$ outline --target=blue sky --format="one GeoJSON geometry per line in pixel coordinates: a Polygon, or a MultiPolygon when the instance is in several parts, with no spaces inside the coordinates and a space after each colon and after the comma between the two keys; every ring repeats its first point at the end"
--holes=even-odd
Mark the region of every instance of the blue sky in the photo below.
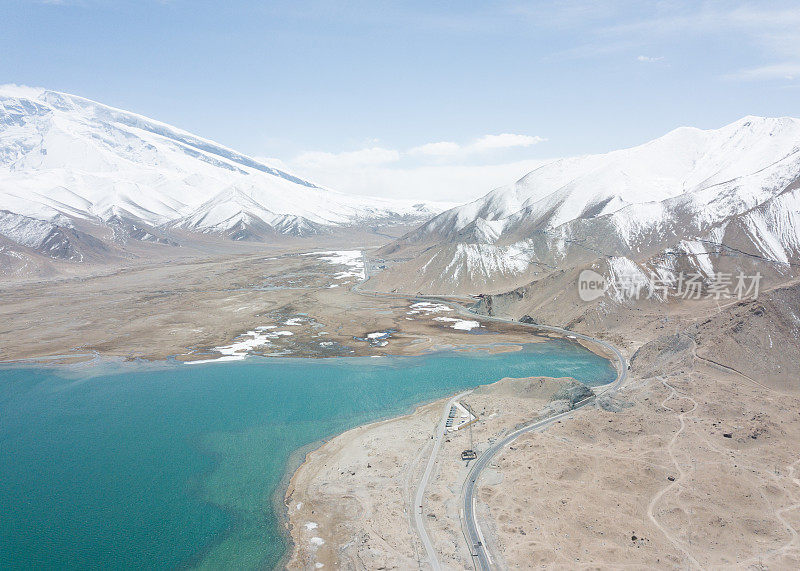
{"type": "Polygon", "coordinates": [[[344,191],[461,201],[518,178],[547,158],[611,150],[644,142],[680,125],[716,128],[747,114],[800,116],[800,8],[797,2],[602,2],[433,2],[274,2],[179,0],[0,0],[0,82],[40,86],[80,95],[168,122],[344,191]]]}

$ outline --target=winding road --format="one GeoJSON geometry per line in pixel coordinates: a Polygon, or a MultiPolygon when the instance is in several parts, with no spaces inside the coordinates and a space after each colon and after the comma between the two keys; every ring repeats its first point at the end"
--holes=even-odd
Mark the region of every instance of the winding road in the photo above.
{"type": "MultiPolygon", "coordinates": [[[[365,296],[394,298],[418,302],[423,301],[446,304],[460,314],[485,320],[508,323],[529,328],[533,331],[546,331],[596,344],[616,357],[617,378],[612,382],[599,388],[595,395],[575,404],[572,410],[524,425],[493,444],[479,456],[469,473],[462,491],[462,527],[469,543],[470,551],[478,567],[487,571],[493,567],[493,559],[487,548],[477,519],[475,489],[482,472],[498,452],[521,435],[531,431],[541,430],[570,415],[577,409],[593,403],[598,396],[605,394],[614,395],[627,378],[628,372],[627,361],[618,348],[603,340],[554,326],[524,323],[497,317],[478,314],[456,302],[474,299],[455,296],[417,296],[388,292],[368,292],[361,289],[370,277],[352,287],[353,292],[365,296]]],[[[454,401],[467,393],[461,393],[449,401],[435,436],[433,449],[416,493],[414,507],[414,521],[431,568],[437,571],[442,568],[425,527],[423,510],[424,497],[442,440],[447,412],[454,401]]]]}
{"type": "MultiPolygon", "coordinates": [[[[477,518],[475,507],[476,503],[475,488],[482,472],[497,453],[521,435],[530,432],[544,429],[559,420],[572,414],[574,410],[595,402],[596,397],[605,394],[614,395],[627,378],[628,370],[627,362],[621,352],[614,346],[602,340],[553,326],[523,324],[533,329],[549,331],[564,334],[570,337],[598,344],[616,356],[617,379],[601,388],[595,395],[575,404],[572,410],[527,424],[494,443],[479,456],[468,475],[462,491],[462,525],[469,544],[470,550],[479,568],[486,570],[492,569],[493,560],[484,541],[477,518]]],[[[494,317],[481,316],[482,318],[499,321],[509,321],[494,317]]]]}

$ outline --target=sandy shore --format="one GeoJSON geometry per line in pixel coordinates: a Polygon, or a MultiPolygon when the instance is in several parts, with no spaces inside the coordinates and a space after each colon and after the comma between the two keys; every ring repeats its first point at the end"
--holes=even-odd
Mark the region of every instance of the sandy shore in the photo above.
{"type": "MultiPolygon", "coordinates": [[[[450,397],[420,407],[412,414],[356,428],[337,436],[309,454],[293,476],[286,492],[286,507],[293,548],[287,567],[294,568],[336,567],[369,569],[418,567],[423,552],[411,527],[410,510],[419,477],[430,453],[434,427],[450,397]]],[[[459,538],[461,533],[456,503],[467,466],[460,458],[461,451],[469,446],[469,431],[463,430],[449,433],[441,449],[436,473],[429,488],[428,527],[445,564],[461,568],[469,562],[469,555],[459,538]]],[[[547,403],[550,397],[566,380],[534,378],[522,381],[507,379],[479,388],[461,400],[475,411],[482,421],[474,425],[473,436],[476,442],[484,442],[495,434],[508,430],[538,413],[547,403]]]]}
{"type": "MultiPolygon", "coordinates": [[[[672,347],[669,360],[634,361],[633,379],[607,409],[583,409],[544,432],[525,435],[506,448],[480,480],[478,509],[489,546],[503,568],[592,568],[603,567],[670,568],[721,567],[790,569],[800,567],[800,432],[800,397],[762,386],[693,358],[688,345],[680,359],[672,347]],[[648,375],[655,364],[662,374],[648,375]]],[[[350,569],[417,568],[424,556],[410,522],[411,501],[430,446],[430,438],[446,399],[419,408],[413,414],[348,431],[309,454],[292,479],[286,497],[292,547],[288,568],[342,567],[350,569]]],[[[471,564],[459,523],[459,494],[467,471],[458,454],[467,446],[467,434],[457,433],[444,442],[426,499],[427,529],[445,568],[466,568],[471,564]]],[[[481,416],[473,431],[478,451],[517,424],[537,416],[553,387],[545,383],[535,390],[521,390],[519,381],[506,380],[478,390],[464,400],[481,416]]]]}

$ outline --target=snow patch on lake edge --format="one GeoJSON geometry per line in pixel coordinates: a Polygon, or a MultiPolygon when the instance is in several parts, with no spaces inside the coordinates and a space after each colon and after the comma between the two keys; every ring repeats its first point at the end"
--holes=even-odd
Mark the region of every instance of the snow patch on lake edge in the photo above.
{"type": "Polygon", "coordinates": [[[482,327],[478,321],[458,319],[454,318],[444,317],[435,317],[433,321],[445,322],[452,323],[451,327],[456,330],[471,331],[472,329],[482,327]]]}
{"type": "Polygon", "coordinates": [[[388,340],[396,330],[392,329],[387,330],[371,332],[362,337],[354,336],[353,339],[357,341],[367,342],[372,347],[383,347],[388,344],[388,340]]]}
{"type": "Polygon", "coordinates": [[[185,364],[199,364],[215,362],[242,360],[247,357],[250,351],[256,348],[271,344],[272,339],[294,335],[289,331],[270,331],[277,326],[270,325],[257,327],[253,330],[240,335],[236,339],[232,344],[224,346],[216,347],[212,350],[221,354],[223,356],[216,358],[186,361],[185,364]]]}
{"type": "MultiPolygon", "coordinates": [[[[444,304],[429,302],[418,302],[411,305],[406,315],[411,315],[422,314],[426,316],[433,314],[455,311],[454,309],[444,304]]],[[[433,321],[452,323],[451,327],[458,330],[469,331],[483,326],[478,321],[461,319],[441,316],[433,317],[433,321]]]]}

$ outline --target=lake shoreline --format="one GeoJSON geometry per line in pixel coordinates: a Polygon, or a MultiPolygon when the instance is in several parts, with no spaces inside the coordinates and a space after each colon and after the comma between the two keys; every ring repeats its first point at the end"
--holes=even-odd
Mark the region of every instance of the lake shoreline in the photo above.
{"type": "MultiPolygon", "coordinates": [[[[170,540],[188,551],[180,560],[211,564],[228,560],[284,565],[293,547],[288,524],[290,517],[284,499],[298,470],[310,456],[346,432],[392,421],[453,394],[500,376],[516,376],[534,369],[545,372],[582,371],[586,378],[610,376],[606,360],[569,342],[448,347],[421,357],[337,358],[322,363],[317,359],[248,358],[243,361],[185,367],[175,361],[148,362],[98,358],[87,364],[15,363],[0,366],[6,378],[19,380],[5,385],[10,397],[5,406],[39,416],[38,425],[15,419],[14,430],[24,429],[27,441],[47,443],[51,425],[63,426],[63,413],[77,407],[90,411],[58,440],[58,450],[81,459],[68,475],[57,476],[57,482],[80,481],[102,465],[102,476],[114,483],[134,476],[128,466],[144,467],[147,479],[173,472],[181,475],[164,481],[163,498],[155,494],[146,501],[156,507],[170,497],[179,506],[149,520],[145,514],[135,516],[151,525],[175,527],[170,540]],[[202,524],[197,536],[190,525],[169,523],[183,514],[202,524]],[[228,525],[207,511],[216,507],[230,516],[228,525]],[[252,541],[262,526],[265,544],[260,547],[252,541]],[[131,439],[132,445],[119,448],[117,434],[131,439]],[[201,442],[188,447],[203,454],[188,453],[182,442],[201,442]],[[210,473],[196,470],[209,462],[215,465],[210,473]],[[205,514],[199,521],[183,509],[205,514]],[[89,444],[71,434],[91,435],[89,444]],[[210,533],[221,534],[209,543],[210,533]],[[187,482],[194,491],[185,495],[187,482]],[[112,434],[102,427],[115,426],[112,434]],[[198,540],[198,551],[190,552],[198,540]]],[[[93,522],[92,526],[111,524],[127,530],[135,512],[125,510],[109,522],[96,507],[108,501],[104,496],[77,503],[69,509],[93,522]]],[[[45,499],[55,477],[47,454],[35,455],[38,477],[11,480],[8,487],[32,485],[36,496],[45,499]]],[[[172,554],[151,549],[132,532],[121,561],[145,549],[155,561],[171,561],[172,554]]],[[[52,516],[41,511],[43,535],[40,542],[64,541],[68,536],[46,523],[52,516]]],[[[142,495],[140,473],[117,501],[121,505],[142,495]]],[[[92,555],[102,562],[107,552],[98,544],[92,555]]],[[[65,548],[62,555],[47,555],[44,560],[57,561],[71,553],[65,548]]],[[[40,548],[31,543],[31,554],[40,548]]],[[[11,444],[5,454],[15,453],[11,444]]]]}
{"type": "MultiPolygon", "coordinates": [[[[284,494],[285,531],[290,537],[290,546],[282,561],[283,568],[309,568],[321,563],[325,568],[345,566],[357,560],[369,568],[367,557],[387,556],[387,567],[404,568],[415,564],[420,550],[410,519],[411,509],[419,475],[428,457],[430,438],[447,402],[462,390],[415,406],[408,412],[347,430],[306,452],[304,460],[293,473],[284,494]]],[[[464,399],[472,401],[473,406],[498,406],[515,410],[498,421],[495,414],[481,417],[483,426],[476,426],[476,440],[489,438],[537,415],[558,387],[569,380],[563,377],[506,378],[476,385],[464,399]]],[[[435,479],[427,491],[426,511],[443,510],[446,503],[435,479]]],[[[441,467],[436,470],[460,477],[459,460],[453,466],[441,467]]],[[[447,441],[461,442],[468,435],[466,431],[449,433],[447,441]]],[[[455,568],[467,563],[453,556],[446,562],[455,568]]],[[[454,537],[453,548],[457,550],[461,544],[454,537]]],[[[457,517],[449,526],[459,529],[457,517]]],[[[462,447],[467,444],[449,444],[462,447]]]]}
{"type": "Polygon", "coordinates": [[[293,524],[289,502],[289,490],[294,488],[296,473],[308,462],[309,456],[325,448],[330,442],[343,437],[352,432],[368,430],[373,427],[393,422],[399,419],[413,416],[426,407],[438,405],[445,402],[463,390],[458,390],[446,396],[432,400],[423,401],[411,406],[405,411],[355,426],[297,449],[289,457],[284,475],[281,480],[273,495],[272,501],[286,541],[286,550],[276,568],[286,568],[291,558],[294,542],[292,538],[291,531],[293,524]]]}

